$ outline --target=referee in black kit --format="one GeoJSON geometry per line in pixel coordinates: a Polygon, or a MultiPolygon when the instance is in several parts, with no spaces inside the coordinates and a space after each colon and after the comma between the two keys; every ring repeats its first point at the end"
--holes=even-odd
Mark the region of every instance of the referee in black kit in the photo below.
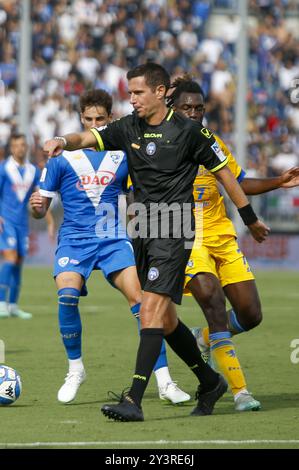
{"type": "Polygon", "coordinates": [[[63,149],[72,150],[97,146],[98,150],[124,150],[127,154],[130,175],[133,183],[135,202],[142,203],[144,222],[157,223],[160,233],[153,238],[147,231],[133,240],[138,274],[143,292],[140,314],[141,322],[140,341],[132,384],[128,392],[121,395],[119,403],[101,407],[103,414],[117,421],[144,421],[141,402],[152,371],[161,349],[163,336],[174,351],[195,374],[200,383],[196,395],[198,402],[191,414],[199,416],[212,414],[216,401],[227,391],[227,385],[223,378],[204,362],[191,332],[177,317],[174,303],[181,304],[185,269],[193,243],[186,243],[191,237],[186,231],[185,225],[192,229],[193,213],[193,184],[199,164],[204,165],[223,185],[255,239],[260,243],[266,238],[269,229],[256,217],[243,191],[226,165],[227,161],[210,131],[198,123],[178,115],[166,106],[165,97],[170,85],[170,77],[163,67],[154,63],[148,63],[131,69],[127,75],[130,101],[134,108],[133,113],[110,124],[104,129],[88,131],[54,138],[45,143],[44,148],[49,157],[58,155],[63,149]],[[173,224],[168,233],[163,233],[170,205],[174,206],[170,220],[173,224]],[[192,224],[176,223],[181,219],[186,220],[186,211],[192,224]],[[150,209],[159,203],[160,211],[150,209]]]}

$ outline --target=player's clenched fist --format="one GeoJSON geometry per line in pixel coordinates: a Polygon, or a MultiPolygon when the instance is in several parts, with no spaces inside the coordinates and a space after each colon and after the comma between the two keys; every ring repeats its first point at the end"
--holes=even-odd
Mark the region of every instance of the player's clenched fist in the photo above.
{"type": "Polygon", "coordinates": [[[32,194],[29,201],[30,203],[30,207],[33,208],[37,208],[42,207],[42,203],[43,199],[39,192],[37,191],[33,193],[32,194]]]}
{"type": "Polygon", "coordinates": [[[32,211],[35,216],[36,217],[40,216],[41,218],[43,215],[44,210],[43,205],[43,198],[38,191],[33,193],[32,194],[29,200],[30,207],[32,211]]]}

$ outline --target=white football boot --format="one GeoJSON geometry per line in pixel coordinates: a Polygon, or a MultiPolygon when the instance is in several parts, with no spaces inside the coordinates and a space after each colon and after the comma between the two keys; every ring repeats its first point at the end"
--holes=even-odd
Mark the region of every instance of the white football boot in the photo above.
{"type": "Polygon", "coordinates": [[[261,409],[261,403],[253,397],[251,393],[246,390],[244,390],[240,392],[235,396],[235,410],[238,411],[244,412],[245,411],[257,411],[261,409]]]}
{"type": "Polygon", "coordinates": [[[58,400],[62,403],[69,403],[74,400],[81,384],[85,382],[86,376],[85,370],[84,369],[80,371],[71,371],[66,375],[65,382],[59,390],[57,396],[58,400]]]}
{"type": "Polygon", "coordinates": [[[159,396],[161,400],[166,400],[174,404],[178,404],[183,403],[190,400],[191,396],[180,389],[174,381],[168,383],[164,386],[163,387],[159,387],[159,396]]]}
{"type": "Polygon", "coordinates": [[[26,312],[20,309],[14,309],[16,310],[11,310],[9,316],[15,318],[19,318],[24,320],[28,320],[32,318],[32,314],[28,312],[26,312]]]}
{"type": "Polygon", "coordinates": [[[0,319],[3,318],[9,318],[10,315],[8,309],[2,308],[4,309],[0,309],[0,319]]]}

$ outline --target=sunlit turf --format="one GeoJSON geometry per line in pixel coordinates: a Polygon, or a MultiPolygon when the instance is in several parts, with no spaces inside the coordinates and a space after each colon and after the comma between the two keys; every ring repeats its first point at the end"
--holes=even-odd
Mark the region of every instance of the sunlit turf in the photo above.
{"type": "MultiPolygon", "coordinates": [[[[32,320],[5,319],[0,321],[0,338],[4,340],[6,347],[6,364],[17,369],[21,375],[23,383],[23,391],[19,400],[12,406],[0,408],[1,432],[0,447],[11,447],[17,443],[43,447],[48,443],[48,447],[139,448],[265,448],[299,448],[299,364],[293,364],[290,359],[292,339],[299,338],[298,314],[299,294],[298,273],[257,273],[257,280],[264,310],[264,321],[257,329],[234,338],[238,354],[246,376],[249,389],[262,404],[261,412],[238,413],[234,411],[232,395],[228,393],[218,402],[213,416],[199,418],[189,416],[195,400],[183,406],[166,405],[159,400],[154,376],[147,390],[143,404],[145,419],[144,423],[115,423],[107,420],[100,412],[101,405],[107,402],[107,391],[111,390],[117,393],[130,384],[135,362],[138,339],[136,322],[127,306],[125,299],[106,282],[99,273],[94,273],[89,282],[89,297],[81,299],[83,329],[83,350],[88,379],[79,392],[76,401],[65,406],[56,401],[57,390],[63,383],[67,365],[57,326],[57,303],[56,292],[49,268],[25,268],[20,306],[25,310],[31,311],[34,315],[32,320]],[[284,443],[260,442],[270,440],[288,441],[284,443]],[[217,442],[212,441],[243,441],[239,443],[217,442]]],[[[169,364],[173,378],[178,381],[180,387],[193,396],[197,385],[194,376],[173,353],[169,351],[169,364]]],[[[180,315],[189,326],[204,325],[203,315],[192,299],[186,298],[179,310],[180,315]]]]}

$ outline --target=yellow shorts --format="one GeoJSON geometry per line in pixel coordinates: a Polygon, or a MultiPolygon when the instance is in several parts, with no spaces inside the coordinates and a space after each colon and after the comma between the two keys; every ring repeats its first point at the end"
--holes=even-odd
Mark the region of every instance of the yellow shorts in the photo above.
{"type": "Polygon", "coordinates": [[[222,287],[231,284],[254,279],[254,276],[246,259],[239,247],[234,236],[222,236],[208,237],[202,246],[193,248],[186,269],[185,274],[184,295],[191,295],[189,290],[186,286],[192,277],[200,272],[213,273],[220,281],[222,287]]]}

